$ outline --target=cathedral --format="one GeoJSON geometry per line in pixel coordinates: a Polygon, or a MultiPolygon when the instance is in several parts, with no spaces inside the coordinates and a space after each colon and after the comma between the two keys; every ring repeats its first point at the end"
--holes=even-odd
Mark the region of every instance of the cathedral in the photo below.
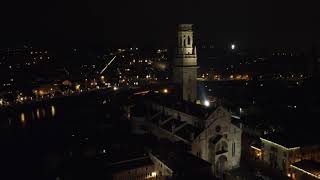
{"type": "Polygon", "coordinates": [[[237,119],[233,117],[223,107],[219,107],[207,118],[205,127],[203,131],[193,140],[192,145],[192,153],[205,160],[212,163],[213,172],[219,177],[224,171],[229,170],[236,168],[240,166],[241,150],[241,136],[242,132],[240,123],[237,123],[237,119]]]}
{"type": "Polygon", "coordinates": [[[196,48],[194,42],[192,24],[183,24],[178,26],[178,30],[176,56],[174,60],[173,75],[174,86],[175,90],[166,89],[165,93],[160,92],[147,94],[137,101],[141,104],[136,106],[131,111],[131,118],[134,125],[134,131],[141,133],[151,133],[160,139],[167,139],[173,142],[181,142],[190,147],[190,153],[202,160],[211,164],[211,171],[216,177],[220,177],[227,171],[231,170],[240,166],[241,152],[241,142],[242,128],[238,117],[234,116],[225,108],[221,105],[214,103],[208,107],[195,103],[197,100],[197,58],[196,48]],[[137,107],[142,107],[141,113],[137,113],[137,107]]]}

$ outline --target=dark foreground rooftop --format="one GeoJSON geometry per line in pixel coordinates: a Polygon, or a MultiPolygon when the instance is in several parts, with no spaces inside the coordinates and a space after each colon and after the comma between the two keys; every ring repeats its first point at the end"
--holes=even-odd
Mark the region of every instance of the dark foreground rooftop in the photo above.
{"type": "Polygon", "coordinates": [[[147,157],[143,157],[139,158],[131,159],[124,161],[115,163],[110,165],[109,167],[112,172],[118,172],[123,171],[130,170],[142,167],[149,166],[153,165],[153,163],[149,157],[148,155],[147,157]]]}
{"type": "Polygon", "coordinates": [[[157,158],[165,164],[172,170],[176,173],[182,173],[180,172],[186,173],[199,170],[199,169],[210,168],[212,164],[187,152],[183,151],[173,151],[163,150],[161,151],[152,152],[157,158]]]}

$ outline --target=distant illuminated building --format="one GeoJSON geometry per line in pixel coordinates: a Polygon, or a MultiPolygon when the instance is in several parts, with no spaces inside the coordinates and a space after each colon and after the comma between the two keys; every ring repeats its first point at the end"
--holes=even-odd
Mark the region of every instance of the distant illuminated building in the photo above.
{"type": "Polygon", "coordinates": [[[254,159],[262,160],[272,168],[279,170],[283,174],[294,179],[301,179],[299,178],[302,174],[306,174],[313,177],[317,177],[317,179],[320,179],[320,163],[315,162],[320,162],[320,158],[319,145],[315,145],[307,143],[300,139],[281,134],[273,133],[265,136],[267,137],[260,138],[260,143],[254,144],[256,145],[251,145],[251,149],[252,155],[254,159]],[[317,164],[317,171],[309,170],[305,165],[309,164],[317,164]]]}
{"type": "Polygon", "coordinates": [[[192,24],[181,24],[178,28],[178,45],[175,58],[174,65],[174,82],[181,88],[183,100],[194,102],[197,100],[197,57],[196,48],[194,44],[193,37],[193,33],[192,24]]]}

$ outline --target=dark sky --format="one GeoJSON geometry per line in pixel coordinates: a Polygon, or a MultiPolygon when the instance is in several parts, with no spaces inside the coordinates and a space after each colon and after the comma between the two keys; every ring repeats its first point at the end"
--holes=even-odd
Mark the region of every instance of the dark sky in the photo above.
{"type": "Polygon", "coordinates": [[[89,0],[42,1],[30,0],[11,0],[2,2],[0,9],[1,25],[0,29],[1,35],[0,41],[1,47],[12,46],[27,40],[33,43],[46,46],[69,46],[111,45],[125,45],[166,46],[172,44],[176,25],[184,22],[197,24],[197,35],[200,40],[213,42],[215,46],[222,47],[234,40],[243,48],[310,48],[312,39],[316,40],[319,33],[319,19],[316,15],[316,3],[310,1],[262,0],[177,0],[89,0]]]}

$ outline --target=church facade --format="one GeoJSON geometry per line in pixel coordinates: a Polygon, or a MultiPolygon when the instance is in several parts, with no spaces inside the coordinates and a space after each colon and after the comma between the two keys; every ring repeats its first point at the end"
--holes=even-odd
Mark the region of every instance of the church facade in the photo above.
{"type": "MultiPolygon", "coordinates": [[[[175,103],[165,104],[166,98],[162,97],[161,102],[149,101],[146,106],[150,115],[145,117],[145,121],[144,126],[147,127],[148,131],[160,139],[163,138],[170,140],[172,142],[182,142],[191,147],[191,153],[196,156],[208,162],[212,165],[211,170],[214,175],[218,177],[223,175],[227,171],[240,167],[241,153],[241,146],[242,128],[238,118],[233,116],[223,106],[218,106],[206,112],[204,107],[198,106],[194,106],[186,108],[181,108],[181,104],[176,106],[175,103]],[[196,116],[198,115],[192,110],[200,110],[197,112],[203,111],[205,115],[196,116]],[[186,109],[190,109],[187,112],[186,109]]],[[[182,106],[187,107],[184,103],[182,106]]]]}
{"type": "Polygon", "coordinates": [[[193,140],[192,145],[192,153],[205,160],[211,163],[214,174],[218,176],[222,174],[224,171],[231,170],[240,166],[241,152],[241,137],[242,133],[241,124],[232,123],[232,117],[230,113],[223,108],[219,107],[210,115],[206,121],[206,126],[204,130],[193,140]]]}

